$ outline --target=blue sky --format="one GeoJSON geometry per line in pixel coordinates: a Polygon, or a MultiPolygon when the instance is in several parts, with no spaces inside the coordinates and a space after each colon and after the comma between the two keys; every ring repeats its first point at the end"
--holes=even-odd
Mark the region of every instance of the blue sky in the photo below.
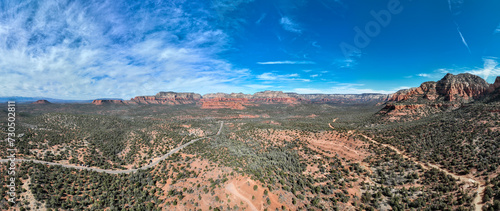
{"type": "Polygon", "coordinates": [[[307,0],[285,1],[216,0],[208,1],[123,1],[117,0],[53,1],[34,1],[2,0],[0,7],[0,96],[47,97],[69,99],[121,98],[126,99],[139,95],[152,95],[160,91],[197,92],[202,94],[217,92],[235,92],[252,93],[265,90],[278,90],[302,93],[391,93],[403,88],[418,86],[422,82],[441,79],[447,72],[456,73],[469,72],[481,76],[491,83],[500,72],[500,1],[490,0],[307,0]]]}

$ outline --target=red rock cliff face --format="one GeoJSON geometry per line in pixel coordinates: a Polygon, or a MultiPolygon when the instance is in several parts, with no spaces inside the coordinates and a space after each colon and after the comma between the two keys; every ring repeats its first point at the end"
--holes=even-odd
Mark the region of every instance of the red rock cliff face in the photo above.
{"type": "Polygon", "coordinates": [[[436,82],[425,82],[419,87],[401,90],[392,95],[389,99],[389,101],[402,101],[410,99],[415,97],[416,96],[423,95],[423,97],[430,100],[434,100],[438,97],[436,91],[436,82]]]}
{"type": "Polygon", "coordinates": [[[278,103],[295,104],[299,102],[300,101],[305,101],[305,99],[304,99],[299,96],[293,96],[297,94],[293,93],[284,93],[281,91],[265,91],[263,92],[258,92],[256,93],[252,96],[251,100],[255,102],[268,103],[278,103]]]}
{"type": "Polygon", "coordinates": [[[437,93],[444,96],[445,101],[454,101],[460,98],[469,101],[473,99],[478,99],[486,94],[490,85],[483,79],[477,76],[470,74],[465,74],[453,75],[448,73],[444,78],[437,82],[436,89],[437,93]]]}
{"type": "Polygon", "coordinates": [[[97,105],[102,105],[117,104],[126,104],[121,100],[93,100],[92,104],[97,105]]]}
{"type": "Polygon", "coordinates": [[[232,108],[230,109],[244,109],[245,106],[258,104],[259,103],[278,103],[295,104],[302,100],[292,96],[288,93],[284,93],[281,91],[265,91],[263,92],[258,92],[252,95],[248,94],[236,93],[229,94],[221,93],[208,94],[204,95],[200,103],[202,108],[207,109],[232,108]]]}
{"type": "Polygon", "coordinates": [[[31,103],[34,104],[51,104],[49,101],[45,100],[38,100],[38,101],[31,103]]]}
{"type": "Polygon", "coordinates": [[[397,102],[406,101],[415,101],[422,99],[429,101],[433,101],[440,100],[450,102],[458,101],[463,102],[468,102],[482,97],[489,92],[490,85],[485,80],[477,76],[468,73],[455,75],[448,73],[444,78],[437,82],[425,82],[420,87],[397,91],[389,100],[397,102]]]}
{"type": "Polygon", "coordinates": [[[165,104],[169,105],[186,104],[191,104],[195,103],[201,99],[201,95],[194,93],[186,93],[166,92],[161,92],[153,96],[138,96],[127,102],[130,104],[165,104]]]}
{"type": "Polygon", "coordinates": [[[444,110],[455,109],[460,107],[464,104],[475,100],[482,99],[494,90],[496,86],[500,86],[500,80],[498,77],[495,84],[490,85],[483,79],[477,76],[466,73],[456,75],[448,74],[440,80],[436,82],[426,82],[415,88],[401,90],[393,94],[386,106],[377,114],[398,115],[408,114],[411,115],[427,115],[433,113],[440,112],[444,110]]]}
{"type": "Polygon", "coordinates": [[[500,76],[497,76],[496,80],[495,80],[494,84],[491,84],[488,90],[490,92],[496,91],[494,90],[497,89],[500,87],[500,76]]]}

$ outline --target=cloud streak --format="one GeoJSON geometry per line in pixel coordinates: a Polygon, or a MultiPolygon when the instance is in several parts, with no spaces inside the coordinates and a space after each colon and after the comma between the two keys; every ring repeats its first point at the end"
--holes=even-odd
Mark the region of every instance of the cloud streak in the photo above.
{"type": "MultiPolygon", "coordinates": [[[[461,7],[464,2],[463,0],[448,0],[448,2],[449,10],[452,15],[453,16],[457,15],[461,13],[461,11],[458,11],[454,13],[454,9],[455,10],[461,7]]],[[[462,42],[469,52],[471,55],[472,53],[469,46],[466,41],[463,35],[457,22],[455,21],[453,21],[456,27],[458,33],[462,41],[462,42]]]]}
{"type": "Polygon", "coordinates": [[[300,75],[296,73],[291,74],[287,74],[283,75],[266,72],[268,73],[263,73],[259,75],[258,75],[255,77],[259,80],[266,81],[295,81],[310,82],[310,79],[306,79],[300,78],[300,75]]]}
{"type": "Polygon", "coordinates": [[[126,98],[138,95],[153,94],[162,90],[206,92],[206,87],[210,87],[210,91],[221,91],[229,89],[240,90],[233,84],[248,74],[248,70],[235,68],[228,62],[218,58],[217,54],[225,50],[229,39],[225,32],[215,27],[206,16],[193,13],[206,13],[202,8],[192,4],[184,5],[178,2],[164,3],[137,3],[133,5],[115,1],[28,1],[21,3],[17,1],[3,1],[0,11],[0,64],[0,73],[4,79],[0,85],[0,96],[40,96],[70,99],[91,99],[101,97],[115,97],[126,98]]]}
{"type": "Polygon", "coordinates": [[[266,65],[284,64],[316,64],[315,62],[311,61],[294,61],[286,60],[284,61],[273,61],[261,62],[257,62],[257,64],[266,65]]]}
{"type": "Polygon", "coordinates": [[[280,24],[281,24],[284,30],[291,32],[300,34],[302,31],[301,27],[291,19],[289,17],[283,16],[280,20],[280,24]]]}
{"type": "Polygon", "coordinates": [[[459,36],[460,36],[463,43],[469,52],[471,55],[472,53],[470,49],[469,46],[466,41],[461,31],[460,32],[460,28],[456,22],[454,22],[457,28],[457,30],[459,34],[459,36]]]}

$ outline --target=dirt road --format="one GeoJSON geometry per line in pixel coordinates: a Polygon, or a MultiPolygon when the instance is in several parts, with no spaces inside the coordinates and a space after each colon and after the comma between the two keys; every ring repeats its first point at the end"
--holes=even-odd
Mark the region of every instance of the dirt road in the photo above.
{"type": "Polygon", "coordinates": [[[481,204],[482,200],[482,195],[484,195],[485,188],[485,184],[483,182],[479,182],[469,177],[458,175],[451,172],[434,164],[421,162],[408,156],[404,153],[395,147],[391,145],[385,144],[380,143],[363,134],[359,134],[371,142],[377,145],[381,145],[385,147],[387,147],[391,149],[404,158],[406,158],[420,165],[425,169],[428,170],[432,168],[435,168],[446,173],[446,174],[451,176],[455,179],[463,182],[466,183],[478,184],[479,185],[476,191],[477,194],[472,203],[475,205],[475,210],[477,211],[481,211],[483,205],[481,204]]]}
{"type": "MultiPolygon", "coordinates": [[[[148,165],[142,167],[138,169],[117,170],[105,169],[101,169],[90,167],[71,165],[44,161],[38,160],[27,159],[17,158],[15,162],[31,162],[49,165],[56,166],[60,166],[68,168],[80,169],[85,170],[90,170],[103,173],[114,174],[126,174],[136,172],[139,170],[144,170],[155,166],[167,158],[171,155],[177,152],[195,142],[202,139],[209,138],[210,136],[206,137],[203,137],[191,140],[191,141],[180,146],[172,150],[166,154],[162,156],[155,161],[148,165]]],[[[222,121],[220,127],[218,131],[214,136],[220,135],[224,122],[222,121]]],[[[7,159],[0,159],[0,163],[11,162],[7,159]]]]}
{"type": "Polygon", "coordinates": [[[254,211],[258,211],[258,210],[249,199],[240,194],[237,190],[233,183],[231,183],[226,186],[226,189],[229,191],[234,195],[244,201],[249,205],[250,209],[254,211]]]}

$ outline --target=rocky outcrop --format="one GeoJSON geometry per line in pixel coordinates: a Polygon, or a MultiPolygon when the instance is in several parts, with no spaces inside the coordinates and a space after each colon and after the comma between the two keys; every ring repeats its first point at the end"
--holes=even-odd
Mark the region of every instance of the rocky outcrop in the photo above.
{"type": "Polygon", "coordinates": [[[201,99],[201,95],[196,93],[186,93],[168,92],[160,92],[156,94],[155,97],[162,99],[176,99],[176,100],[180,99],[197,100],[201,99]]]}
{"type": "Polygon", "coordinates": [[[285,93],[281,91],[264,91],[262,92],[258,92],[252,95],[252,98],[255,99],[270,99],[274,98],[279,99],[289,98],[293,98],[295,93],[285,93]]]}
{"type": "Polygon", "coordinates": [[[466,73],[455,75],[449,73],[440,80],[436,82],[428,82],[422,83],[419,87],[401,90],[392,95],[386,105],[378,114],[381,115],[402,115],[406,114],[417,115],[427,115],[429,114],[458,108],[467,103],[483,99],[493,92],[500,84],[500,80],[498,77],[494,84],[488,84],[485,80],[478,76],[466,73]]]}
{"type": "Polygon", "coordinates": [[[93,100],[92,104],[97,105],[108,105],[117,104],[121,105],[125,104],[123,100],[118,100],[102,99],[96,99],[98,100],[93,100]]]}
{"type": "Polygon", "coordinates": [[[252,98],[252,96],[251,94],[235,93],[228,94],[224,93],[210,93],[202,96],[203,99],[248,99],[252,98]]]}
{"type": "Polygon", "coordinates": [[[392,95],[387,94],[369,93],[365,93],[363,94],[301,94],[297,94],[299,97],[313,102],[358,102],[379,101],[387,101],[392,95]]]}
{"type": "Polygon", "coordinates": [[[487,90],[490,92],[492,92],[499,88],[500,88],[500,76],[497,76],[497,77],[494,83],[490,85],[489,89],[487,90]]]}
{"type": "Polygon", "coordinates": [[[448,73],[444,78],[437,82],[425,82],[419,87],[409,89],[401,90],[395,93],[389,100],[397,102],[408,101],[416,102],[420,100],[435,101],[460,102],[460,103],[473,101],[474,100],[479,99],[487,94],[490,86],[485,80],[479,77],[468,73],[455,75],[448,73]]]}
{"type": "Polygon", "coordinates": [[[204,95],[201,101],[201,108],[206,109],[218,109],[222,108],[239,109],[243,109],[247,106],[251,105],[255,105],[258,103],[279,103],[294,104],[301,100],[291,97],[288,93],[284,93],[281,91],[265,91],[263,92],[258,92],[252,95],[248,94],[238,93],[233,93],[229,94],[223,93],[216,93],[208,94],[204,95]]]}
{"type": "Polygon", "coordinates": [[[500,76],[498,76],[493,84],[491,84],[488,91],[491,92],[485,101],[489,103],[492,102],[500,103],[500,76]]]}
{"type": "Polygon", "coordinates": [[[51,104],[49,101],[45,100],[38,100],[32,103],[33,104],[51,104]]]}
{"type": "Polygon", "coordinates": [[[388,101],[398,101],[396,102],[408,100],[413,98],[414,99],[421,96],[422,97],[429,100],[435,100],[438,96],[437,97],[436,87],[437,83],[435,82],[425,82],[419,87],[407,89],[400,90],[391,96],[388,101]]]}
{"type": "Polygon", "coordinates": [[[133,98],[129,101],[126,103],[131,104],[165,104],[169,105],[186,104],[191,104],[195,103],[201,99],[201,95],[200,94],[192,93],[187,93],[165,92],[161,92],[153,96],[138,96],[133,98]]]}
{"type": "Polygon", "coordinates": [[[254,105],[258,103],[262,103],[271,104],[276,103],[295,104],[303,100],[292,95],[296,93],[285,93],[281,91],[264,91],[262,92],[258,92],[252,95],[248,94],[238,93],[224,94],[226,93],[216,93],[208,94],[204,95],[201,101],[202,108],[209,109],[225,108],[238,109],[242,109],[249,105],[254,105]]]}
{"type": "Polygon", "coordinates": [[[487,92],[489,88],[489,84],[485,80],[478,76],[466,73],[464,74],[455,75],[448,73],[444,78],[437,82],[436,86],[436,90],[438,94],[444,96],[444,101],[453,101],[462,99],[466,101],[470,101],[474,99],[478,99],[484,96],[487,92]]]}

